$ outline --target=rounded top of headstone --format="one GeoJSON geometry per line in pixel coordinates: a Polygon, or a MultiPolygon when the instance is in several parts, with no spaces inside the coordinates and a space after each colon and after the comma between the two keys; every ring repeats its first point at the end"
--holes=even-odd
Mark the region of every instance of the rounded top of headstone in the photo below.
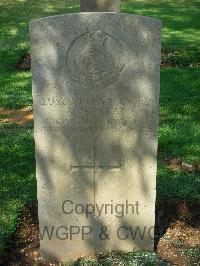
{"type": "Polygon", "coordinates": [[[83,12],[120,12],[120,4],[121,0],[80,0],[80,11],[83,12]]]}

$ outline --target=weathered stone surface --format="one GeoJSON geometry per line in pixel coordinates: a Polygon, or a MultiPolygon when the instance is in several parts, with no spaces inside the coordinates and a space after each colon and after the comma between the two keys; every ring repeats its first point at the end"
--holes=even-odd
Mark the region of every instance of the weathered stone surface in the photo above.
{"type": "Polygon", "coordinates": [[[120,0],[80,0],[80,11],[85,12],[119,12],[120,10],[120,0]]]}
{"type": "MultiPolygon", "coordinates": [[[[76,14],[55,16],[33,21],[30,25],[33,85],[33,103],[35,123],[35,136],[40,232],[42,236],[46,227],[52,235],[50,241],[45,233],[40,246],[45,258],[61,261],[86,254],[90,254],[118,249],[125,250],[130,250],[134,248],[153,250],[153,242],[154,211],[156,188],[156,172],[157,136],[159,101],[159,86],[160,45],[161,25],[159,21],[150,18],[125,14],[103,13],[82,13],[76,14]],[[81,205],[96,204],[95,214],[78,213],[82,209],[81,205]],[[106,235],[101,233],[106,227],[109,234],[109,239],[105,239],[106,235]],[[77,204],[77,209],[70,214],[66,214],[77,204]],[[100,207],[103,213],[98,215],[100,207]],[[70,236],[70,228],[74,234],[70,236]],[[125,214],[121,215],[124,207],[125,214]]],[[[89,206],[90,213],[94,206],[89,206]]]]}

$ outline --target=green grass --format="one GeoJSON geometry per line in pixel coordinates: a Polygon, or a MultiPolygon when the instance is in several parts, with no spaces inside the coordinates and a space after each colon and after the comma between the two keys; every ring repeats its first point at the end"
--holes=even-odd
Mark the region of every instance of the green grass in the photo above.
{"type": "Polygon", "coordinates": [[[158,199],[184,199],[190,201],[200,201],[200,178],[199,174],[180,171],[175,172],[168,169],[160,163],[160,159],[163,159],[169,157],[181,158],[183,161],[191,164],[200,163],[200,125],[198,122],[200,118],[200,105],[199,107],[200,98],[199,87],[200,89],[199,69],[190,69],[168,68],[161,71],[161,83],[160,106],[159,140],[158,160],[159,164],[157,176],[157,193],[158,199]]]}
{"type": "Polygon", "coordinates": [[[199,30],[200,26],[199,13],[200,1],[196,0],[159,0],[126,0],[128,1],[123,1],[122,8],[121,8],[123,12],[153,17],[162,21],[163,29],[163,35],[162,46],[169,49],[169,47],[178,49],[189,48],[195,48],[199,46],[200,40],[199,30]]]}
{"type": "Polygon", "coordinates": [[[156,254],[154,253],[135,251],[134,251],[126,253],[122,252],[114,252],[106,254],[100,256],[96,259],[88,258],[83,258],[79,259],[74,263],[75,262],[70,263],[70,262],[65,265],[72,266],[110,266],[114,265],[127,266],[167,266],[168,264],[163,262],[157,258],[156,254]]]}
{"type": "MultiPolygon", "coordinates": [[[[161,71],[160,123],[159,132],[159,142],[157,186],[158,199],[185,199],[189,201],[200,200],[200,177],[195,173],[188,173],[181,171],[174,172],[161,164],[161,160],[167,156],[180,158],[189,163],[198,163],[200,159],[200,127],[198,122],[200,113],[199,105],[200,99],[199,89],[200,85],[199,77],[200,73],[199,69],[166,68],[161,71]]],[[[24,72],[15,70],[15,66],[24,53],[29,50],[28,24],[30,20],[37,18],[64,13],[79,12],[78,1],[70,0],[66,1],[62,0],[41,1],[37,0],[1,0],[0,7],[0,107],[13,108],[18,108],[32,105],[31,88],[31,72],[24,72]]],[[[2,253],[12,234],[15,230],[19,219],[19,213],[26,204],[36,200],[36,187],[33,130],[31,126],[24,127],[12,124],[0,125],[0,169],[1,173],[0,190],[0,206],[1,210],[0,221],[0,253],[2,253]]],[[[199,57],[198,46],[200,42],[198,5],[200,5],[199,1],[162,0],[146,1],[138,0],[132,1],[122,1],[121,11],[125,12],[154,17],[163,20],[163,39],[162,44],[164,48],[180,50],[188,64],[189,56],[191,56],[191,61],[197,62],[199,57]]],[[[129,253],[125,258],[121,255],[120,260],[123,265],[160,265],[154,254],[138,253],[129,253]]],[[[117,254],[105,257],[100,259],[101,265],[111,265],[117,254]]],[[[89,263],[83,260],[78,261],[76,265],[97,265],[95,261],[89,263]]],[[[179,55],[171,54],[175,61],[180,60],[179,55]]]]}
{"type": "Polygon", "coordinates": [[[200,257],[200,246],[197,248],[192,248],[182,249],[181,251],[183,255],[186,255],[187,259],[187,261],[185,261],[189,264],[187,265],[199,265],[200,257]]]}
{"type": "Polygon", "coordinates": [[[52,15],[56,15],[64,13],[79,12],[79,1],[69,0],[68,1],[62,0],[57,1],[55,0],[51,1],[29,0],[30,1],[22,0],[1,0],[0,3],[0,76],[0,107],[13,108],[18,108],[32,105],[31,90],[31,76],[30,72],[23,72],[15,70],[16,65],[22,57],[24,53],[30,49],[29,42],[29,22],[33,19],[39,18],[52,15]]]}
{"type": "MultiPolygon", "coordinates": [[[[19,71],[15,71],[15,66],[25,52],[29,50],[29,39],[28,28],[29,22],[33,19],[39,18],[52,15],[56,15],[64,13],[79,12],[79,0],[53,0],[49,1],[33,0],[0,0],[0,58],[0,107],[13,108],[18,108],[33,104],[30,96],[31,86],[31,78],[30,74],[23,74],[19,71]]],[[[162,20],[163,24],[163,35],[162,46],[166,48],[199,50],[200,36],[199,32],[200,24],[198,6],[200,7],[200,2],[193,0],[169,0],[163,1],[154,0],[150,1],[136,0],[131,0],[127,1],[123,0],[121,6],[121,11],[129,13],[150,16],[162,20]]]]}
{"type": "Polygon", "coordinates": [[[0,211],[1,209],[0,222],[1,227],[0,230],[0,254],[3,250],[6,242],[12,233],[15,231],[18,220],[19,211],[23,208],[25,204],[29,203],[36,199],[35,174],[34,142],[33,137],[33,131],[30,127],[25,127],[17,126],[13,124],[9,124],[7,125],[0,125],[0,169],[1,173],[0,200],[0,211]]]}
{"type": "Polygon", "coordinates": [[[189,69],[171,68],[161,69],[161,83],[160,106],[160,116],[159,139],[159,151],[165,156],[180,157],[188,162],[192,163],[199,160],[200,153],[199,140],[200,134],[200,126],[198,122],[200,118],[200,95],[199,91],[200,85],[200,81],[199,77],[200,73],[200,69],[189,69]]]}
{"type": "Polygon", "coordinates": [[[26,106],[30,106],[32,105],[31,84],[31,73],[29,72],[9,71],[5,72],[1,74],[0,75],[0,100],[1,104],[0,107],[9,108],[18,108],[26,106]]]}

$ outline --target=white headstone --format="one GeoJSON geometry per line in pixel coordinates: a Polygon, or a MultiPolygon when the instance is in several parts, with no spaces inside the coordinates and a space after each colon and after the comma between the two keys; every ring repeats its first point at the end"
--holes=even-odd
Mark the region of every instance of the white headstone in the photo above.
{"type": "Polygon", "coordinates": [[[115,250],[123,250],[128,251],[136,248],[148,250],[153,250],[154,242],[154,231],[156,184],[157,150],[157,136],[159,105],[160,67],[160,48],[161,26],[160,21],[145,17],[127,14],[107,13],[81,13],[75,14],[54,16],[33,21],[30,25],[33,85],[33,103],[35,123],[35,143],[36,147],[37,181],[41,243],[41,251],[45,258],[63,261],[80,256],[115,250]]]}

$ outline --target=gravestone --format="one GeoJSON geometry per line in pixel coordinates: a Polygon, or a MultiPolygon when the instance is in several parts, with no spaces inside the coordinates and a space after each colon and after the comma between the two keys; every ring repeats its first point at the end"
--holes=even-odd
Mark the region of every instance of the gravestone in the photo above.
{"type": "Polygon", "coordinates": [[[161,26],[160,21],[146,17],[127,14],[111,13],[79,13],[54,16],[32,21],[30,25],[33,85],[34,133],[35,138],[37,187],[41,251],[45,259],[63,261],[85,255],[92,255],[96,253],[117,250],[129,251],[135,248],[152,251],[154,244],[154,231],[156,184],[157,132],[158,125],[160,74],[160,48],[161,26]]]}
{"type": "Polygon", "coordinates": [[[91,11],[96,12],[119,12],[120,10],[120,0],[80,0],[80,10],[83,12],[87,12],[91,11]]]}

